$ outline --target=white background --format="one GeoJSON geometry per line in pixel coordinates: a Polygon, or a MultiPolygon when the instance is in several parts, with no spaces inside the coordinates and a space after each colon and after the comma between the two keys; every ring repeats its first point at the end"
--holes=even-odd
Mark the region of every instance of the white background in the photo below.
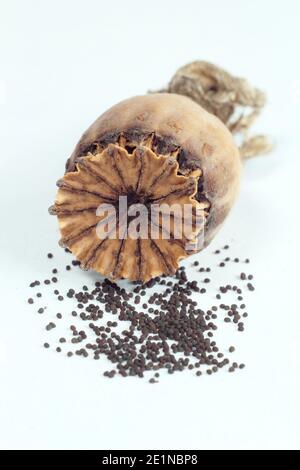
{"type": "MultiPolygon", "coordinates": [[[[178,449],[300,448],[300,407],[299,210],[300,146],[299,141],[300,71],[299,58],[300,30],[299,26],[300,4],[298,0],[214,0],[90,1],[58,0],[44,1],[0,0],[0,191],[1,195],[0,268],[1,283],[0,320],[0,448],[21,448],[178,449]],[[249,298],[249,318],[245,333],[231,335],[230,327],[224,326],[220,335],[227,346],[232,342],[237,345],[236,360],[247,363],[247,369],[231,375],[223,371],[211,377],[196,378],[192,373],[163,375],[159,384],[151,385],[146,381],[133,378],[109,380],[101,376],[99,362],[77,358],[68,359],[43,348],[45,319],[26,303],[29,281],[47,276],[50,264],[45,255],[49,250],[55,253],[55,265],[64,266],[67,255],[57,247],[58,232],[55,218],[48,216],[47,209],[55,196],[55,181],[62,175],[65,161],[82,133],[95,118],[111,105],[127,97],[164,86],[178,67],[194,59],[206,59],[248,79],[268,92],[269,102],[256,128],[271,135],[277,143],[273,155],[251,160],[245,167],[239,200],[217,239],[198,259],[213,267],[216,263],[211,251],[229,241],[232,245],[230,255],[250,256],[257,289],[249,298]]],[[[69,283],[79,285],[94,276],[72,271],[66,281],[61,277],[61,288],[69,283]]],[[[215,283],[223,283],[222,273],[219,269],[215,283]]]]}

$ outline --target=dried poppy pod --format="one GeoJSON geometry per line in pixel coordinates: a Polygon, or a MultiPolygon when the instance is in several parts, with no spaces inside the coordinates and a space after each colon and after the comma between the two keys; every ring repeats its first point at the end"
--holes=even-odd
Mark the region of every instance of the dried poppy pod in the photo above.
{"type": "Polygon", "coordinates": [[[222,122],[189,98],[177,94],[160,93],[134,97],[115,105],[98,118],[84,134],[67,162],[65,175],[58,183],[58,190],[55,205],[50,208],[50,213],[57,215],[61,234],[61,245],[70,249],[84,268],[94,270],[112,279],[123,278],[146,281],[161,274],[172,274],[176,272],[180,260],[208,245],[225,219],[233,204],[239,185],[241,164],[239,152],[230,132],[222,122]],[[154,237],[150,229],[146,229],[146,236],[131,237],[129,233],[124,237],[124,225],[128,230],[128,217],[125,222],[120,215],[115,218],[117,226],[114,239],[107,235],[99,239],[99,223],[109,220],[99,210],[99,206],[106,204],[116,208],[117,215],[120,204],[120,196],[127,197],[128,210],[141,204],[147,208],[149,221],[153,222],[153,213],[160,212],[155,224],[159,235],[154,237]],[[165,236],[163,224],[164,210],[159,211],[162,204],[178,208],[171,214],[170,236],[165,236]],[[192,222],[189,230],[184,230],[182,238],[173,236],[177,228],[187,224],[183,207],[192,206],[192,222]],[[203,223],[195,227],[194,220],[195,213],[200,214],[203,223]]]}

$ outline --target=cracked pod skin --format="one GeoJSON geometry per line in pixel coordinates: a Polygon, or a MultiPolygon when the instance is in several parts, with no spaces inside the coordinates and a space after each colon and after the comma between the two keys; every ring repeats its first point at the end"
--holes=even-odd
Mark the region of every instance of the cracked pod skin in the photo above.
{"type": "MultiPolygon", "coordinates": [[[[112,107],[99,117],[83,135],[66,164],[66,174],[57,183],[59,187],[55,203],[50,209],[50,213],[57,215],[62,237],[60,243],[71,250],[85,269],[93,269],[112,279],[123,278],[146,281],[161,274],[172,274],[176,272],[180,260],[208,245],[224,221],[233,204],[239,188],[241,165],[239,152],[229,131],[220,120],[186,97],[174,94],[160,93],[130,98],[112,107]],[[140,240],[98,240],[95,228],[100,219],[96,215],[96,208],[102,202],[115,203],[120,195],[128,195],[129,204],[142,203],[148,205],[159,202],[184,204],[189,203],[201,212],[204,222],[204,232],[197,232],[194,248],[187,250],[184,240],[140,240]],[[196,241],[201,237],[204,242],[200,248],[196,241]]],[[[118,235],[121,229],[121,221],[118,221],[118,235]]],[[[178,221],[174,215],[173,228],[178,221]]]]}

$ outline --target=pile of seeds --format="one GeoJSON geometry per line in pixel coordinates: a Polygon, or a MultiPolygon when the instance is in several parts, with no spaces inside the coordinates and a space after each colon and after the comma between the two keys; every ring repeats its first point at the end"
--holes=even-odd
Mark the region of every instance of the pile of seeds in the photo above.
{"type": "MultiPolygon", "coordinates": [[[[68,357],[75,355],[96,360],[104,356],[112,366],[104,372],[104,376],[111,378],[117,374],[124,377],[131,376],[143,377],[151,371],[153,376],[149,379],[149,383],[156,383],[162,372],[170,374],[188,369],[200,377],[204,372],[210,375],[225,367],[230,372],[244,368],[244,364],[232,361],[228,356],[236,350],[233,346],[222,352],[214,339],[214,334],[221,315],[224,323],[230,323],[240,332],[244,331],[244,321],[248,315],[243,292],[254,290],[252,275],[240,271],[236,280],[241,285],[229,284],[220,286],[215,294],[215,304],[208,309],[201,309],[201,296],[207,295],[207,288],[210,284],[210,268],[199,267],[199,261],[194,261],[193,266],[197,280],[188,280],[184,266],[179,269],[174,278],[158,277],[145,284],[136,283],[128,290],[106,279],[91,286],[84,285],[79,291],[69,287],[63,294],[56,288],[52,291],[59,307],[64,300],[72,303],[73,307],[55,314],[55,318],[45,324],[45,331],[49,332],[57,328],[57,322],[67,317],[69,337],[58,335],[53,346],[48,342],[43,343],[45,348],[52,348],[68,357]],[[235,303],[224,302],[228,294],[235,299],[235,303]]],[[[58,283],[58,269],[54,268],[49,279],[30,282],[29,287],[35,291],[35,297],[28,298],[28,303],[34,306],[40,303],[42,284],[47,287],[58,283]]],[[[248,259],[242,261],[238,258],[225,257],[218,266],[224,268],[228,262],[249,264],[248,259]]],[[[44,314],[49,311],[46,306],[38,306],[37,313],[44,314]]],[[[68,271],[81,263],[73,261],[64,268],[68,271]]],[[[219,255],[230,248],[227,244],[222,250],[216,250],[215,254],[219,255]]],[[[53,253],[48,253],[49,260],[53,260],[53,253]]]]}

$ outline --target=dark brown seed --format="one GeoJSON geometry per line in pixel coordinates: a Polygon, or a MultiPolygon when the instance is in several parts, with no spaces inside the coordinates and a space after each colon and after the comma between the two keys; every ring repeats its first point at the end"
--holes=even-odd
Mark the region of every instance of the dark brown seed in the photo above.
{"type": "Polygon", "coordinates": [[[72,265],[75,266],[80,266],[80,261],[76,260],[72,260],[72,265]]]}
{"type": "Polygon", "coordinates": [[[28,301],[29,304],[33,304],[34,302],[33,298],[29,298],[28,301]]]}

